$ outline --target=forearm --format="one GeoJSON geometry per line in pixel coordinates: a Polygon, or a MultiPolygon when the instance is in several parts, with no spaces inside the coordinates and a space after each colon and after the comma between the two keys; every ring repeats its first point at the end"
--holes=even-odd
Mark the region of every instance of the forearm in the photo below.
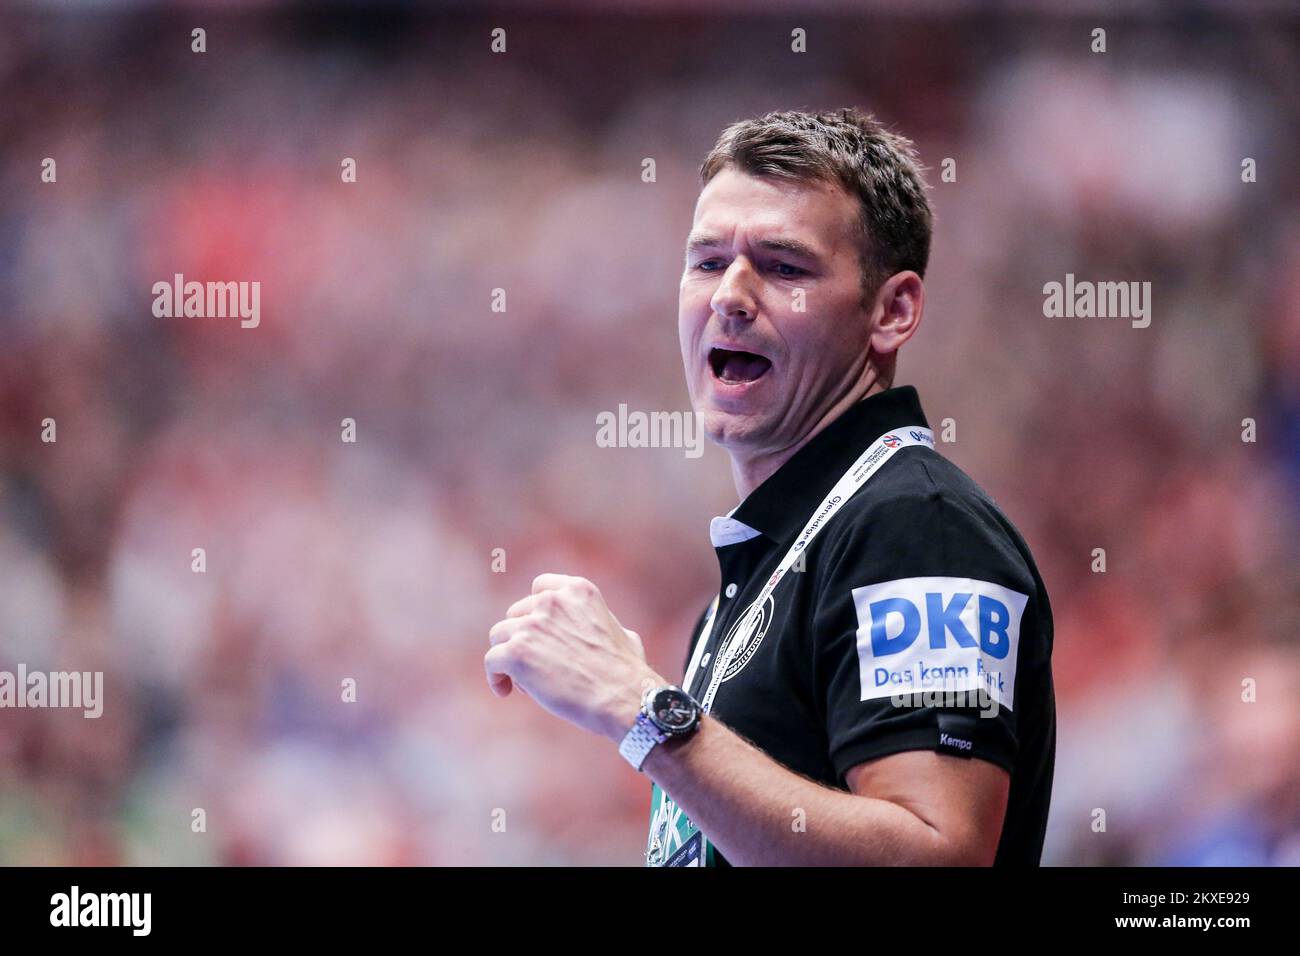
{"type": "Polygon", "coordinates": [[[957,862],[952,845],[934,828],[898,803],[826,788],[786,768],[707,714],[698,731],[686,740],[655,747],[642,768],[669,795],[731,863],[738,865],[931,865],[957,862]]]}

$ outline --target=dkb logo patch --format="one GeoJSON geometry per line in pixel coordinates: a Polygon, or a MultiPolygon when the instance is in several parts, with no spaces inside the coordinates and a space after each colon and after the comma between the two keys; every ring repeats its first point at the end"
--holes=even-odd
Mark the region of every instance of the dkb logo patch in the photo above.
{"type": "Polygon", "coordinates": [[[857,646],[860,667],[861,701],[899,693],[927,691],[975,691],[981,688],[1008,710],[1012,709],[1020,628],[1028,596],[989,582],[962,578],[926,577],[903,579],[852,589],[858,621],[857,646]]]}

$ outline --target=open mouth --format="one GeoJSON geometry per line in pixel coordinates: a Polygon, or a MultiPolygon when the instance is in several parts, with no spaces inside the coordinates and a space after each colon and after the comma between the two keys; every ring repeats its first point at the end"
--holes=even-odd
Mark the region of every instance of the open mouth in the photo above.
{"type": "Polygon", "coordinates": [[[763,376],[771,367],[770,360],[760,355],[743,351],[734,351],[715,347],[709,354],[709,363],[715,377],[726,384],[740,384],[755,381],[763,376]]]}

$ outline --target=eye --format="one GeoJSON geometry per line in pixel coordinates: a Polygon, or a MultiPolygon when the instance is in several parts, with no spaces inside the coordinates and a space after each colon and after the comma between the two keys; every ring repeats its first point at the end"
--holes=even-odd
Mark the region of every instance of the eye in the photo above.
{"type": "Polygon", "coordinates": [[[807,271],[786,263],[777,262],[772,268],[781,276],[788,278],[805,275],[807,271]]]}
{"type": "Polygon", "coordinates": [[[715,268],[710,268],[713,267],[722,265],[716,260],[711,260],[705,260],[697,264],[695,269],[708,272],[717,271],[715,268]]]}

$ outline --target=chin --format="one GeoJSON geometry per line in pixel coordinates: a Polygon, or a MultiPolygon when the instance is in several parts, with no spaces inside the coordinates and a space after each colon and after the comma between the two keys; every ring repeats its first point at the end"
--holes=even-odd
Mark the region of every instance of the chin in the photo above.
{"type": "Polygon", "coordinates": [[[727,450],[735,450],[746,447],[754,443],[755,438],[763,432],[763,422],[756,420],[754,415],[744,415],[708,406],[699,411],[704,432],[713,443],[727,450]]]}

